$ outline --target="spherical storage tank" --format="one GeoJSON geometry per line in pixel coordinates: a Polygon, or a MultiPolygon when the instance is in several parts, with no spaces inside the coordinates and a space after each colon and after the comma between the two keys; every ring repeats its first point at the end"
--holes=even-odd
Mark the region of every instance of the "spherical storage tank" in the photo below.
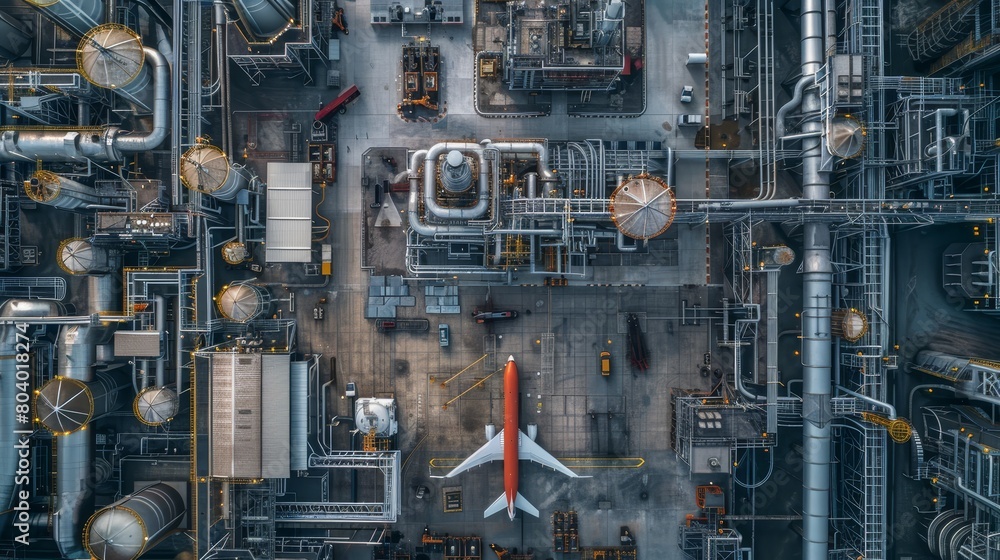
{"type": "Polygon", "coordinates": [[[65,271],[71,274],[85,274],[105,272],[109,269],[107,252],[103,248],[93,246],[88,240],[80,238],[72,238],[63,241],[58,248],[57,253],[58,265],[65,271]]]}
{"type": "Polygon", "coordinates": [[[171,389],[167,387],[149,387],[138,394],[133,403],[133,411],[138,419],[144,424],[152,426],[159,426],[175,417],[179,409],[179,402],[177,394],[171,389]]]}
{"type": "Polygon", "coordinates": [[[100,510],[91,517],[84,528],[84,542],[89,553],[99,560],[131,560],[150,550],[179,525],[185,513],[185,507],[181,495],[171,486],[161,483],[157,483],[100,510]]]}
{"type": "Polygon", "coordinates": [[[226,318],[235,321],[244,322],[252,320],[264,314],[270,307],[270,293],[263,287],[246,283],[235,283],[224,288],[217,298],[219,312],[226,318]]]}
{"type": "Polygon", "coordinates": [[[234,167],[221,149],[214,146],[201,144],[194,146],[185,152],[181,158],[180,165],[180,177],[185,186],[190,189],[210,195],[218,199],[227,201],[232,200],[236,197],[240,190],[246,186],[247,180],[240,168],[234,167]]]}
{"type": "Polygon", "coordinates": [[[656,237],[666,231],[672,223],[676,210],[675,198],[669,186],[661,179],[645,174],[625,180],[611,195],[609,209],[612,220],[621,233],[633,239],[646,240],[656,237]]]}

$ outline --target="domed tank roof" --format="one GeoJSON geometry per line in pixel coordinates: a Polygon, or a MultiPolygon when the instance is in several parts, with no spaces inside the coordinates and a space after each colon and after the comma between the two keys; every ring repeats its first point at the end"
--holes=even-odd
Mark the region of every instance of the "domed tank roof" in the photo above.
{"type": "Polygon", "coordinates": [[[451,150],[446,156],[445,160],[441,165],[440,181],[443,187],[448,191],[456,193],[466,191],[472,185],[473,179],[473,171],[471,166],[463,153],[457,150],[451,150]]]}
{"type": "Polygon", "coordinates": [[[837,309],[832,311],[832,333],[837,336],[851,342],[855,342],[859,340],[868,332],[869,324],[867,319],[864,314],[857,310],[853,309],[837,309]]]}
{"type": "Polygon", "coordinates": [[[179,403],[177,395],[172,389],[165,387],[151,387],[142,391],[137,395],[133,404],[133,410],[137,418],[145,424],[155,426],[159,425],[172,419],[177,413],[179,409],[179,403]]]}
{"type": "Polygon", "coordinates": [[[373,427],[376,434],[380,436],[387,437],[395,434],[397,430],[397,423],[395,417],[395,401],[391,399],[362,398],[357,401],[356,405],[355,426],[361,433],[369,433],[373,427]]]}
{"type": "Polygon", "coordinates": [[[77,50],[77,61],[79,69],[86,79],[95,85],[107,88],[117,88],[127,85],[137,77],[143,68],[145,54],[139,35],[127,27],[116,24],[106,24],[91,29],[83,38],[77,50]]]}
{"type": "Polygon", "coordinates": [[[58,263],[62,269],[72,274],[85,274],[101,268],[106,265],[106,253],[103,249],[93,246],[87,239],[73,238],[62,242],[58,249],[58,263]]]}
{"type": "Polygon", "coordinates": [[[209,145],[197,145],[186,151],[181,158],[180,167],[180,176],[184,185],[191,189],[211,195],[225,184],[231,171],[229,160],[220,148],[209,145]]]}
{"type": "Polygon", "coordinates": [[[56,377],[42,386],[35,398],[35,414],[38,421],[55,434],[67,434],[79,430],[88,423],[94,411],[94,402],[90,389],[81,381],[75,379],[63,377],[56,377]]]}
{"type": "Polygon", "coordinates": [[[659,178],[644,174],[626,180],[612,192],[609,208],[613,222],[624,235],[636,239],[644,240],[653,238],[663,233],[672,223],[676,209],[675,199],[669,186],[659,178]]]}
{"type": "Polygon", "coordinates": [[[857,157],[861,152],[864,146],[866,132],[861,122],[852,117],[840,116],[832,119],[828,131],[828,148],[832,155],[847,159],[857,157]]]}
{"type": "Polygon", "coordinates": [[[225,317],[231,320],[243,322],[254,319],[261,314],[266,303],[266,292],[261,288],[247,284],[232,284],[224,289],[218,298],[218,305],[220,313],[225,317]]]}
{"type": "Polygon", "coordinates": [[[112,507],[99,512],[89,521],[87,529],[87,547],[95,556],[104,560],[131,560],[141,553],[146,543],[147,534],[142,521],[137,514],[130,509],[119,507],[112,507]]]}

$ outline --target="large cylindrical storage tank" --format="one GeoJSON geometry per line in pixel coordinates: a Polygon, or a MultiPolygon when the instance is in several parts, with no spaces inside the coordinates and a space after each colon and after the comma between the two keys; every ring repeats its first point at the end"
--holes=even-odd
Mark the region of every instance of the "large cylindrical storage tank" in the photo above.
{"type": "Polygon", "coordinates": [[[167,387],[149,387],[138,394],[133,403],[133,410],[138,420],[144,424],[152,426],[159,426],[175,417],[179,409],[179,402],[177,394],[171,389],[167,387]]]}
{"type": "Polygon", "coordinates": [[[24,184],[26,196],[37,202],[66,210],[85,210],[89,204],[99,204],[101,200],[94,189],[46,170],[38,170],[24,184]]]}
{"type": "Polygon", "coordinates": [[[90,30],[104,22],[104,3],[100,0],[27,0],[29,4],[37,8],[48,18],[69,32],[77,36],[82,36],[90,30]]]}
{"type": "Polygon", "coordinates": [[[308,386],[309,361],[295,361],[290,364],[289,382],[290,390],[290,470],[295,471],[303,471],[308,469],[308,386]]]}
{"type": "Polygon", "coordinates": [[[441,169],[438,176],[442,185],[447,191],[455,193],[463,192],[469,189],[472,184],[473,178],[473,172],[472,167],[464,154],[457,150],[451,150],[441,164],[441,169]]]}
{"type": "Polygon", "coordinates": [[[57,262],[64,271],[72,275],[85,274],[96,274],[109,272],[110,267],[110,261],[106,250],[101,247],[96,247],[88,240],[81,238],[70,238],[62,242],[57,249],[57,262]]]}
{"type": "Polygon", "coordinates": [[[104,314],[121,312],[123,308],[123,303],[121,294],[122,286],[121,281],[114,275],[106,274],[104,275],[95,275],[88,278],[88,302],[89,307],[88,312],[91,314],[104,314]]]}
{"type": "Polygon", "coordinates": [[[99,87],[113,89],[125,96],[131,103],[140,105],[142,109],[151,110],[153,97],[152,74],[145,62],[145,55],[140,36],[129,28],[118,24],[106,24],[89,30],[83,38],[77,50],[78,71],[89,81],[99,87]]]}
{"type": "Polygon", "coordinates": [[[30,31],[24,23],[6,14],[0,12],[0,59],[4,59],[8,61],[13,61],[25,54],[31,45],[32,36],[30,31]]]}
{"type": "MultiPolygon", "coordinates": [[[[20,331],[15,324],[0,325],[0,411],[14,411],[17,404],[18,386],[16,352],[17,335],[20,331]]],[[[24,427],[16,423],[15,413],[0,413],[0,473],[14,473],[17,469],[18,458],[17,453],[15,431],[24,427]]],[[[62,311],[58,303],[53,301],[18,299],[9,299],[0,306],[0,317],[42,317],[60,315],[62,311]]],[[[10,528],[10,523],[7,514],[14,488],[14,476],[5,475],[0,478],[0,528],[10,528]]],[[[1,535],[4,529],[0,529],[1,535]]]]}
{"type": "Polygon", "coordinates": [[[98,560],[133,560],[157,545],[164,537],[177,528],[185,513],[185,507],[181,495],[171,486],[162,483],[158,483],[148,487],[96,512],[88,521],[84,529],[84,540],[87,550],[98,560]]]}
{"type": "Polygon", "coordinates": [[[236,0],[235,5],[239,18],[244,27],[248,31],[259,41],[265,41],[275,38],[286,30],[294,23],[295,11],[295,6],[287,0],[236,0]]]}
{"type": "Polygon", "coordinates": [[[857,342],[868,332],[869,326],[867,318],[860,311],[853,309],[836,309],[832,311],[831,320],[831,331],[833,335],[841,338],[850,342],[857,342]]]}
{"type": "Polygon", "coordinates": [[[212,196],[218,199],[228,201],[235,199],[240,190],[246,187],[248,180],[243,167],[231,163],[226,155],[220,148],[209,145],[196,145],[185,152],[181,158],[180,165],[180,177],[186,187],[212,196]]]}
{"type": "Polygon", "coordinates": [[[224,288],[217,298],[219,312],[226,318],[234,321],[245,322],[255,319],[266,313],[270,307],[270,294],[265,287],[255,285],[247,283],[234,283],[224,288]]]}
{"type": "Polygon", "coordinates": [[[658,177],[643,174],[632,178],[628,178],[617,187],[610,197],[609,211],[613,222],[622,234],[634,239],[647,240],[658,236],[667,230],[672,223],[676,212],[676,202],[672,191],[668,184],[658,177]]]}
{"type": "Polygon", "coordinates": [[[35,419],[56,435],[65,435],[82,429],[91,421],[117,409],[120,403],[119,393],[125,386],[107,373],[100,372],[95,375],[94,380],[86,383],[77,379],[62,377],[57,377],[44,384],[35,395],[35,419]]]}

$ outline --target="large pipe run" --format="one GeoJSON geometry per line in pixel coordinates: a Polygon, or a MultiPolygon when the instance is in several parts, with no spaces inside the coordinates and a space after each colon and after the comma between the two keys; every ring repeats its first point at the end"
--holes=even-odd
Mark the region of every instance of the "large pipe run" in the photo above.
{"type": "Polygon", "coordinates": [[[427,212],[443,219],[473,219],[478,218],[486,212],[489,202],[488,168],[484,148],[478,144],[468,143],[445,143],[437,143],[426,152],[424,164],[424,183],[423,187],[424,203],[427,212]],[[461,152],[474,152],[479,159],[479,175],[478,200],[474,206],[466,208],[446,208],[438,204],[435,196],[438,160],[441,154],[455,150],[461,152]]]}
{"type": "Polygon", "coordinates": [[[99,0],[25,0],[51,20],[66,30],[77,36],[82,36],[95,27],[105,22],[104,2],[99,0]]]}
{"type": "Polygon", "coordinates": [[[295,7],[287,0],[235,0],[235,5],[239,18],[244,27],[255,37],[251,38],[261,41],[275,38],[294,23],[295,7]]]}
{"type": "Polygon", "coordinates": [[[100,163],[110,163],[122,160],[125,153],[149,151],[158,147],[165,140],[168,131],[170,74],[168,60],[155,49],[144,47],[145,61],[152,66],[154,95],[153,106],[153,128],[145,133],[126,133],[116,127],[108,127],[99,131],[81,130],[7,130],[0,133],[0,161],[45,162],[68,162],[90,160],[100,163]]]}
{"type": "MultiPolygon", "coordinates": [[[[0,416],[0,494],[0,536],[10,528],[9,508],[15,487],[13,474],[17,470],[18,454],[15,446],[16,440],[15,430],[24,428],[15,424],[16,396],[18,392],[16,374],[16,353],[17,334],[21,331],[13,324],[3,324],[0,328],[0,411],[4,411],[0,416]]],[[[16,299],[9,299],[0,308],[0,316],[9,319],[45,315],[57,315],[60,311],[58,303],[51,301],[16,299]]]]}
{"type": "MultiPolygon", "coordinates": [[[[80,430],[54,439],[57,450],[57,465],[56,484],[57,500],[53,517],[53,536],[63,557],[73,559],[86,559],[91,557],[83,547],[81,529],[86,521],[84,510],[92,495],[91,483],[93,456],[90,431],[80,430]]],[[[66,325],[60,331],[57,344],[58,375],[87,383],[94,380],[94,366],[97,345],[108,343],[113,332],[111,328],[77,325],[66,325]]]]}
{"type": "MultiPolygon", "coordinates": [[[[830,453],[831,439],[830,414],[832,355],[831,321],[832,291],[831,238],[828,224],[808,221],[803,226],[804,242],[803,269],[803,307],[801,315],[803,386],[803,560],[828,560],[830,513],[830,453]]],[[[819,119],[820,101],[817,89],[804,87],[815,77],[825,60],[824,53],[825,32],[823,0],[803,0],[801,12],[801,63],[802,77],[795,90],[803,89],[801,111],[806,117],[801,127],[803,133],[821,133],[802,139],[802,194],[804,199],[821,200],[829,198],[830,184],[829,173],[822,170],[823,124],[819,119]]]]}
{"type": "Polygon", "coordinates": [[[165,366],[166,347],[167,339],[165,328],[166,320],[166,309],[164,297],[157,294],[154,298],[155,328],[160,338],[161,350],[161,354],[155,361],[155,378],[156,386],[161,388],[166,385],[165,366]]]}

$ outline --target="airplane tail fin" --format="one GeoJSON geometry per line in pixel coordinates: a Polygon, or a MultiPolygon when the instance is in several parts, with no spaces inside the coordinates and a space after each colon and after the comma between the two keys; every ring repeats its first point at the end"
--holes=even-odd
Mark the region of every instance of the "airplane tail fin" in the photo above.
{"type": "Polygon", "coordinates": [[[539,517],[539,511],[531,504],[518,492],[515,501],[515,507],[535,517],[539,517]]]}
{"type": "MultiPolygon", "coordinates": [[[[501,511],[507,510],[506,494],[502,493],[484,512],[484,518],[487,518],[501,511]]],[[[519,509],[535,517],[539,517],[539,511],[518,492],[514,504],[515,508],[519,509]]]]}

